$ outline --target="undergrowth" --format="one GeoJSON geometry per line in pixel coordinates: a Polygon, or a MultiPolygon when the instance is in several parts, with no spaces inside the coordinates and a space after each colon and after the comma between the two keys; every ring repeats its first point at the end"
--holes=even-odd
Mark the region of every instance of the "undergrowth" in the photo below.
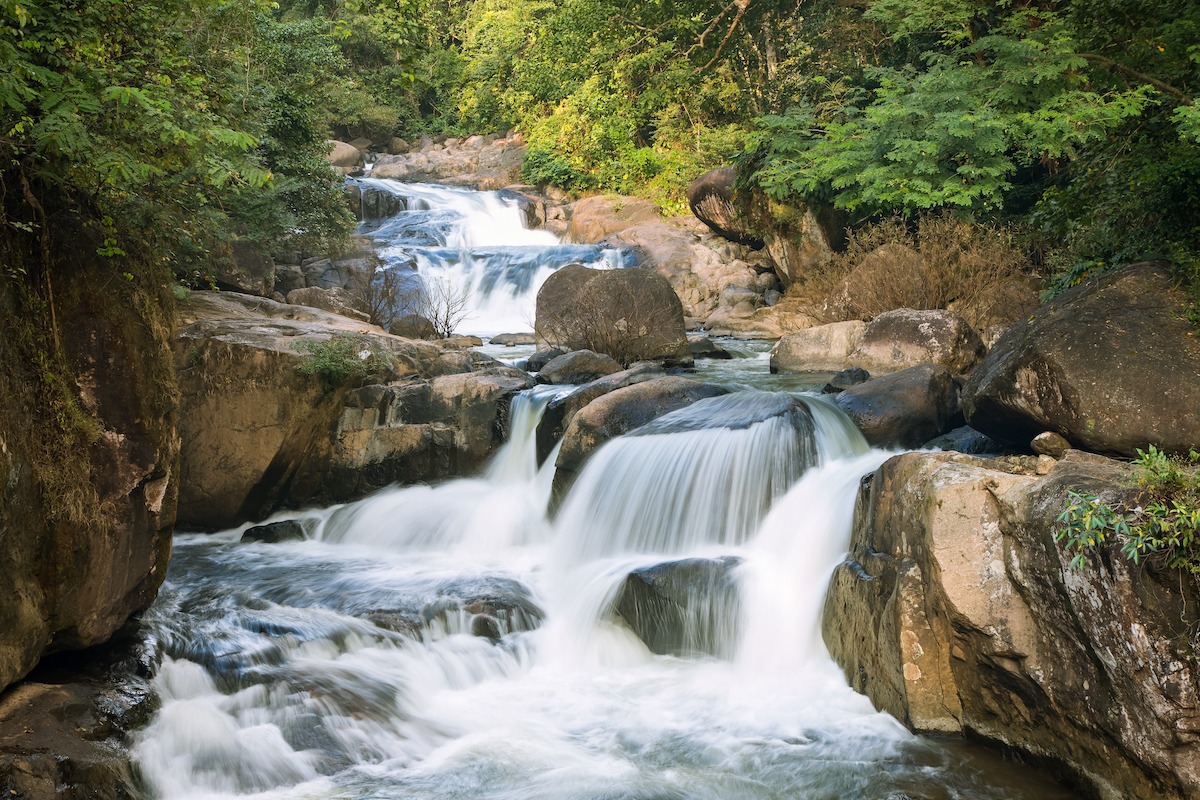
{"type": "Polygon", "coordinates": [[[301,374],[318,376],[326,392],[331,392],[340,387],[351,385],[357,386],[378,380],[385,376],[390,366],[390,356],[374,347],[366,338],[350,334],[338,334],[325,341],[306,340],[296,344],[296,349],[307,356],[296,368],[301,374]]]}
{"type": "Polygon", "coordinates": [[[1088,492],[1068,490],[1068,506],[1057,518],[1056,540],[1073,556],[1069,566],[1076,568],[1082,566],[1088,554],[1110,539],[1118,541],[1125,556],[1136,564],[1151,558],[1159,559],[1172,568],[1178,568],[1200,578],[1200,471],[1200,454],[1193,448],[1187,458],[1170,457],[1151,444],[1146,451],[1139,450],[1132,479],[1136,492],[1131,500],[1107,502],[1088,492]]]}

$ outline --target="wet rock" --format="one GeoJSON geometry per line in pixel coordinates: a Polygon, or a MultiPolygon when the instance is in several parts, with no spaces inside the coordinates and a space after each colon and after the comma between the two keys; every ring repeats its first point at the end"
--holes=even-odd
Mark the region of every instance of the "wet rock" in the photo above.
{"type": "Polygon", "coordinates": [[[606,375],[621,371],[621,365],[608,356],[588,350],[575,350],[556,357],[541,367],[539,371],[539,382],[550,384],[568,384],[577,385],[590,382],[606,375]]]}
{"type": "Polygon", "coordinates": [[[962,420],[958,399],[959,387],[953,376],[944,367],[933,364],[924,364],[862,383],[838,394],[835,402],[850,417],[872,446],[914,448],[960,425],[962,420]]]}
{"type": "Polygon", "coordinates": [[[297,520],[285,520],[249,528],[242,534],[241,542],[278,543],[288,541],[302,541],[307,537],[304,528],[297,520]]]}
{"type": "Polygon", "coordinates": [[[648,363],[639,365],[594,380],[570,392],[551,399],[544,411],[538,426],[536,436],[538,463],[544,462],[556,443],[561,440],[575,414],[594,400],[617,389],[665,376],[663,370],[657,365],[648,363]]]}
{"type": "Polygon", "coordinates": [[[556,497],[560,497],[590,454],[604,442],[644,425],[654,419],[703,398],[727,394],[728,389],[677,376],[666,376],[651,379],[605,393],[589,403],[574,415],[564,434],[562,447],[557,460],[554,484],[556,497]]]}
{"type": "Polygon", "coordinates": [[[848,388],[864,383],[871,379],[870,373],[866,370],[859,367],[852,367],[834,374],[821,390],[825,394],[835,394],[843,391],[848,388]]]}
{"type": "Polygon", "coordinates": [[[538,350],[526,360],[526,369],[532,372],[538,372],[554,359],[564,354],[565,351],[555,348],[545,348],[538,350]]]}
{"type": "Polygon", "coordinates": [[[1135,566],[1121,554],[1119,541],[1108,542],[1079,569],[1068,568],[1071,556],[1054,542],[1055,521],[1071,487],[1112,499],[1126,496],[1130,466],[1072,450],[1043,478],[996,469],[998,462],[951,453],[909,453],[885,462],[859,497],[851,546],[852,567],[835,571],[824,614],[824,639],[852,685],[916,731],[964,732],[1057,764],[1092,786],[1085,796],[1184,798],[1200,794],[1200,774],[1197,770],[1200,664],[1188,637],[1200,612],[1200,597],[1192,583],[1155,565],[1135,566]]]}
{"type": "Polygon", "coordinates": [[[702,653],[729,658],[734,647],[740,605],[737,579],[733,573],[742,560],[731,555],[721,558],[690,558],[636,569],[627,576],[617,593],[613,608],[616,613],[652,652],[665,655],[691,655],[702,653]]]}
{"type": "Polygon", "coordinates": [[[691,364],[692,358],[687,343],[680,301],[665,279],[653,272],[641,269],[599,270],[571,264],[554,272],[538,291],[535,328],[543,341],[570,350],[588,349],[608,355],[624,365],[643,360],[664,360],[674,364],[691,364]]]}
{"type": "Polygon", "coordinates": [[[498,641],[502,636],[500,624],[496,618],[486,614],[477,614],[471,618],[471,635],[482,638],[486,638],[493,641],[498,641]]]}
{"type": "Polygon", "coordinates": [[[1166,452],[1184,454],[1200,442],[1200,338],[1186,316],[1187,296],[1173,284],[1168,267],[1148,262],[1112,273],[1064,293],[1006,331],[964,386],[963,405],[969,424],[989,435],[1022,447],[1043,430],[1057,432],[1076,448],[1128,457],[1152,443],[1166,452]]]}
{"type": "Polygon", "coordinates": [[[713,342],[707,337],[699,335],[687,335],[688,344],[694,358],[704,358],[724,360],[733,358],[731,353],[722,347],[713,342]]]}

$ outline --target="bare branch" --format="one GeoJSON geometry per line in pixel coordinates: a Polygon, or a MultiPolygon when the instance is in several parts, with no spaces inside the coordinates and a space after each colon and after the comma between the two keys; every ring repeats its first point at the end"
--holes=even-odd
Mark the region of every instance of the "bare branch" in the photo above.
{"type": "Polygon", "coordinates": [[[707,70],[719,59],[726,45],[732,37],[747,9],[751,0],[735,0],[734,4],[737,6],[737,12],[725,36],[722,40],[713,56],[707,64],[694,70],[694,74],[698,74],[707,70]]]}
{"type": "Polygon", "coordinates": [[[1176,98],[1184,105],[1192,105],[1195,100],[1183,91],[1161,80],[1104,56],[1098,54],[1080,53],[1080,57],[1097,64],[1108,67],[1136,80],[1154,87],[1176,98]]]}

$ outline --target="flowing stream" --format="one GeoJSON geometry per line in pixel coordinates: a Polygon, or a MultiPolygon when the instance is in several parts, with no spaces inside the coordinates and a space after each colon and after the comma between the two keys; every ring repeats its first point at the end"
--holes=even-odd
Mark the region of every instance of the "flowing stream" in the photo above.
{"type": "Polygon", "coordinates": [[[364,198],[364,218],[358,230],[374,238],[384,261],[383,272],[392,274],[402,290],[420,291],[423,286],[453,297],[463,297],[468,306],[461,330],[484,335],[532,330],[536,292],[549,275],[560,267],[575,263],[606,269],[630,266],[629,255],[614,249],[591,245],[565,245],[551,232],[527,228],[519,194],[502,191],[483,192],[433,184],[403,183],[388,179],[361,178],[356,181],[364,198]]]}
{"type": "MultiPolygon", "coordinates": [[[[537,467],[534,432],[545,405],[562,387],[539,387],[513,399],[510,438],[484,474],[441,484],[390,489],[355,503],[298,514],[305,538],[272,544],[242,540],[242,529],[211,535],[178,535],[166,584],[143,624],[162,658],[153,681],[162,706],[137,737],[133,753],[139,780],[149,798],[415,798],[477,800],[946,800],[1052,800],[1069,796],[1042,778],[963,744],[917,738],[850,689],[821,642],[821,612],[829,576],[846,551],[858,484],[889,455],[869,449],[841,411],[813,396],[749,390],[698,402],[602,446],[582,470],[553,519],[547,516],[554,457],[537,467]]],[[[474,331],[528,330],[536,288],[554,268],[571,261],[621,266],[612,250],[564,247],[542,232],[524,230],[516,202],[501,194],[362,179],[360,185],[378,191],[367,227],[384,242],[390,269],[469,284],[476,298],[474,331]]],[[[768,381],[764,354],[747,353],[712,374],[737,389],[768,381]]]]}

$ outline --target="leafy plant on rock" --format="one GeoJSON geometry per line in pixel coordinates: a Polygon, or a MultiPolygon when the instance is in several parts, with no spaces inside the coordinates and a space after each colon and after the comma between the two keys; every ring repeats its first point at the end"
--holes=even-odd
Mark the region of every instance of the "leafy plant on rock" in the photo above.
{"type": "Polygon", "coordinates": [[[1182,569],[1195,576],[1200,576],[1200,483],[1200,453],[1193,449],[1187,459],[1171,457],[1151,445],[1146,451],[1138,450],[1133,478],[1137,491],[1132,501],[1105,502],[1094,494],[1072,490],[1068,492],[1068,506],[1057,518],[1056,540],[1072,555],[1071,568],[1080,568],[1089,553],[1112,537],[1119,541],[1122,553],[1137,565],[1147,558],[1159,558],[1169,567],[1182,569]]]}

